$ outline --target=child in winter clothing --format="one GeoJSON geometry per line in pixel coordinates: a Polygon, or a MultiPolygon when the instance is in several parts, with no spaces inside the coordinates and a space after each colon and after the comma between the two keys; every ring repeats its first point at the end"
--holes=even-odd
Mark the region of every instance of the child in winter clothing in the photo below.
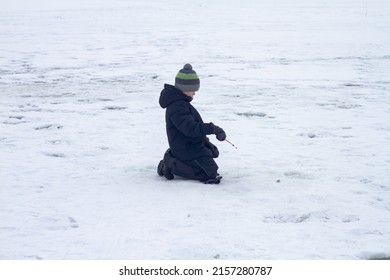
{"type": "Polygon", "coordinates": [[[200,81],[198,76],[190,64],[186,64],[178,73],[175,79],[175,86],[165,84],[160,96],[159,101],[160,106],[166,110],[166,130],[170,149],[165,152],[164,157],[160,162],[157,169],[158,174],[170,180],[176,175],[191,179],[198,180],[207,183],[219,183],[222,177],[217,173],[218,167],[213,158],[217,158],[219,154],[217,147],[210,142],[206,135],[215,134],[218,141],[223,141],[227,138],[223,129],[211,123],[204,123],[198,111],[190,104],[196,91],[200,89],[200,81]]]}

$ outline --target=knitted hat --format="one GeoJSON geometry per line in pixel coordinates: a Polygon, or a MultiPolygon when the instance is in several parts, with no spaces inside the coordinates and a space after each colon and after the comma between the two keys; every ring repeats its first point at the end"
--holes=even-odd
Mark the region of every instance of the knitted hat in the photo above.
{"type": "Polygon", "coordinates": [[[200,87],[200,82],[199,78],[197,74],[193,69],[191,65],[192,64],[185,64],[183,68],[183,69],[180,70],[176,76],[175,81],[175,87],[179,89],[184,92],[189,92],[198,91],[200,87]]]}

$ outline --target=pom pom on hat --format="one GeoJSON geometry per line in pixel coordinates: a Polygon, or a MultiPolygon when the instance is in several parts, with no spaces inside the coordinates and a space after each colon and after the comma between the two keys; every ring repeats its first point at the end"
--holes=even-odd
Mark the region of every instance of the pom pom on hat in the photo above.
{"type": "Polygon", "coordinates": [[[191,64],[185,64],[183,68],[185,70],[192,70],[193,69],[191,64]]]}
{"type": "Polygon", "coordinates": [[[191,92],[198,91],[200,87],[200,82],[199,78],[197,74],[193,69],[192,65],[187,63],[183,67],[177,74],[175,80],[175,87],[179,89],[184,92],[191,92]]]}

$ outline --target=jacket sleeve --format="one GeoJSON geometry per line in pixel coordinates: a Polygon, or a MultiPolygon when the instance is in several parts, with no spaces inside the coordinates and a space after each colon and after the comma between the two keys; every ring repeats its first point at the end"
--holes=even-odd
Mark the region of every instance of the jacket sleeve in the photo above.
{"type": "Polygon", "coordinates": [[[189,107],[185,103],[181,103],[176,106],[175,110],[172,114],[170,118],[175,127],[187,137],[202,137],[213,133],[213,125],[210,123],[196,122],[193,116],[190,111],[189,107]]]}

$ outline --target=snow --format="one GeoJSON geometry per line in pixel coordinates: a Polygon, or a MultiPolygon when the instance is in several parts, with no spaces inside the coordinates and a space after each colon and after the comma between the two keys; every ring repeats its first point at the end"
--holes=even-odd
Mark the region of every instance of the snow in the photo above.
{"type": "Polygon", "coordinates": [[[113,1],[37,1],[17,0],[0,3],[0,259],[355,259],[390,258],[390,75],[390,3],[386,1],[322,0],[276,1],[232,0],[156,1],[117,0],[113,1]],[[158,97],[164,83],[173,83],[175,74],[186,63],[191,63],[201,78],[201,87],[193,102],[205,120],[221,126],[238,149],[210,137],[222,153],[217,161],[223,180],[220,185],[207,185],[183,179],[165,180],[156,174],[157,165],[167,147],[163,109],[158,106],[158,97]]]}

